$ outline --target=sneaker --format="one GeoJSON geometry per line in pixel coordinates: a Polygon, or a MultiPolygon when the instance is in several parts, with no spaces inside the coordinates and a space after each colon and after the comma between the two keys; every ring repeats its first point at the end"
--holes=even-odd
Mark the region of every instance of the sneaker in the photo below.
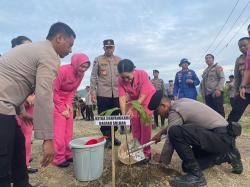
{"type": "Polygon", "coordinates": [[[69,162],[66,161],[62,162],[62,163],[57,165],[58,167],[65,168],[69,166],[71,164],[69,162]]]}

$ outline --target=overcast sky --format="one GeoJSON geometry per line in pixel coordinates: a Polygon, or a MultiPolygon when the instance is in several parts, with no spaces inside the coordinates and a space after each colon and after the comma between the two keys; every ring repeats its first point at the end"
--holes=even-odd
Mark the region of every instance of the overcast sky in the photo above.
{"type": "MultiPolygon", "coordinates": [[[[104,39],[111,38],[115,40],[116,47],[115,54],[123,58],[131,59],[135,64],[138,69],[145,69],[152,77],[152,70],[157,68],[160,72],[160,77],[167,81],[174,78],[175,73],[180,70],[178,65],[181,58],[188,58],[192,63],[189,68],[195,70],[199,76],[205,67],[204,56],[206,51],[225,22],[230,12],[238,0],[212,0],[208,1],[194,0],[86,0],[21,0],[15,1],[5,0],[1,0],[0,19],[0,53],[2,54],[9,50],[11,46],[10,42],[12,38],[21,35],[29,36],[34,42],[44,40],[50,27],[54,22],[61,21],[67,23],[76,33],[77,37],[73,48],[73,52],[83,52],[89,55],[90,59],[93,61],[95,57],[103,53],[102,42],[104,39]]],[[[250,0],[240,0],[227,24],[209,51],[215,53],[215,61],[222,65],[227,76],[232,72],[235,60],[240,54],[237,44],[238,39],[247,35],[247,25],[250,24],[250,19],[246,21],[250,14],[250,4],[243,13],[242,10],[250,0]],[[226,45],[235,34],[235,36],[227,47],[226,45]],[[238,16],[239,18],[235,25],[233,25],[238,16]],[[218,42],[222,43],[217,48],[218,42]],[[225,48],[221,53],[222,48],[225,48]]],[[[91,68],[86,74],[80,88],[84,88],[89,83],[91,68]]],[[[70,55],[62,60],[62,64],[69,63],[70,55]]]]}

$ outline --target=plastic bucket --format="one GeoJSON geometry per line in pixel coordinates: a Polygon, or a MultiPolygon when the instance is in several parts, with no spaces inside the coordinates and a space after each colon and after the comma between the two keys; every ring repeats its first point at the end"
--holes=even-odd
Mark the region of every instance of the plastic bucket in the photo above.
{"type": "Polygon", "coordinates": [[[91,145],[84,145],[87,141],[93,138],[98,138],[96,137],[83,137],[85,138],[80,138],[72,140],[69,144],[69,146],[72,151],[73,155],[73,159],[74,171],[76,179],[80,181],[90,181],[94,180],[98,178],[102,175],[103,170],[104,146],[106,140],[103,141],[99,143],[91,145]]]}

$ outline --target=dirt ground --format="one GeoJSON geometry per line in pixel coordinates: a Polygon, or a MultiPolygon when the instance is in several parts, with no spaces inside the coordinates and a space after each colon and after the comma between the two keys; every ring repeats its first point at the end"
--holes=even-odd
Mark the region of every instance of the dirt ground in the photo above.
{"type": "MultiPolygon", "coordinates": [[[[32,146],[32,156],[33,160],[31,166],[39,168],[39,172],[35,174],[30,174],[30,183],[35,186],[42,187],[103,187],[107,187],[111,186],[111,150],[105,149],[104,158],[104,168],[102,176],[97,180],[90,182],[79,182],[74,178],[73,163],[67,168],[63,169],[51,165],[46,168],[40,168],[39,163],[41,156],[41,141],[37,140],[34,140],[32,146]]],[[[116,166],[116,186],[121,187],[133,186],[140,187],[165,187],[170,186],[169,182],[173,177],[181,174],[181,163],[176,153],[169,168],[164,168],[159,165],[153,164],[136,164],[130,167],[123,165],[117,159],[116,166]]],[[[240,175],[230,174],[231,166],[227,164],[216,166],[205,171],[204,172],[207,182],[207,187],[249,187],[250,185],[250,134],[250,112],[247,112],[241,121],[244,128],[243,134],[238,138],[237,143],[238,147],[240,150],[244,167],[244,172],[240,175]]],[[[74,120],[74,138],[90,136],[100,135],[99,127],[95,126],[92,122],[87,122],[83,120],[74,120]]],[[[160,153],[163,143],[162,141],[161,143],[152,146],[153,153],[160,153]]],[[[118,138],[125,142],[125,136],[118,135],[118,138]]],[[[157,132],[160,128],[153,131],[157,132]]]]}

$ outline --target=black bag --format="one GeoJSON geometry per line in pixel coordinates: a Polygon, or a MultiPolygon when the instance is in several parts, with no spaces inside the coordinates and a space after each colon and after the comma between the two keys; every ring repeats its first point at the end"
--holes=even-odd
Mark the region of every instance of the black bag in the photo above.
{"type": "Polygon", "coordinates": [[[227,125],[227,130],[229,135],[235,137],[240,136],[242,131],[242,127],[241,127],[240,123],[234,122],[230,122],[228,126],[227,125]]]}

